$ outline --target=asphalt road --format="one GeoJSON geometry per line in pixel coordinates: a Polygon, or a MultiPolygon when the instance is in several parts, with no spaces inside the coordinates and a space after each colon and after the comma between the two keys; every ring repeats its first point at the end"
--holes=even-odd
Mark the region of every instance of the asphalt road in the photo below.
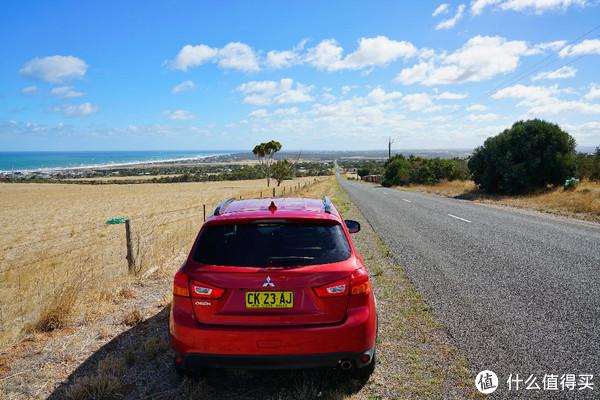
{"type": "MultiPolygon", "coordinates": [[[[339,179],[341,184],[392,252],[395,259],[422,293],[436,316],[446,327],[477,371],[490,370],[497,374],[500,382],[497,391],[492,397],[515,398],[532,397],[555,398],[600,398],[600,224],[590,223],[554,217],[543,213],[523,211],[374,186],[339,179]],[[567,374],[574,374],[577,382],[573,391],[561,389],[560,379],[567,374]],[[558,375],[558,391],[544,390],[544,375],[558,375]],[[582,375],[593,374],[591,380],[594,390],[583,389],[582,375]],[[513,380],[519,374],[519,390],[515,391],[514,380],[510,391],[507,382],[512,373],[513,380]],[[524,390],[525,382],[532,374],[536,379],[530,389],[524,390]]],[[[548,387],[552,384],[552,378],[547,376],[548,387]]],[[[570,378],[566,376],[567,389],[570,378]]]]}

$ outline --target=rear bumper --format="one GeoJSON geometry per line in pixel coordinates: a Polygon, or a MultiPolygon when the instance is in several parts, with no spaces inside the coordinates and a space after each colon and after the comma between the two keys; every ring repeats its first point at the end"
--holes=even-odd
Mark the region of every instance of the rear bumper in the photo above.
{"type": "Polygon", "coordinates": [[[349,352],[316,354],[288,355],[222,355],[190,353],[186,354],[176,354],[175,361],[180,368],[190,371],[196,371],[204,367],[215,368],[231,368],[254,369],[268,370],[269,369],[291,369],[336,367],[344,361],[350,361],[355,366],[359,368],[367,366],[372,360],[374,347],[362,353],[349,352]],[[368,361],[362,361],[363,354],[368,356],[368,361]]]}
{"type": "Polygon", "coordinates": [[[187,370],[194,370],[202,367],[264,369],[286,368],[291,369],[325,367],[334,367],[344,360],[350,361],[360,368],[370,363],[377,336],[377,318],[374,298],[371,293],[367,301],[357,302],[349,307],[345,319],[337,324],[306,326],[260,327],[250,327],[207,325],[198,323],[189,300],[175,296],[170,317],[170,334],[171,344],[178,360],[177,365],[187,370]],[[365,354],[369,356],[367,361],[360,360],[365,354]]]}

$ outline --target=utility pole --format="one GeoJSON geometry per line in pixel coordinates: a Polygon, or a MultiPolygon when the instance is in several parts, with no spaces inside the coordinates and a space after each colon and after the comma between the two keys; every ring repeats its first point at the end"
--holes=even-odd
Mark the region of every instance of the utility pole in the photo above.
{"type": "Polygon", "coordinates": [[[391,139],[391,135],[389,138],[388,147],[388,159],[391,159],[391,146],[393,142],[392,137],[391,139]]]}

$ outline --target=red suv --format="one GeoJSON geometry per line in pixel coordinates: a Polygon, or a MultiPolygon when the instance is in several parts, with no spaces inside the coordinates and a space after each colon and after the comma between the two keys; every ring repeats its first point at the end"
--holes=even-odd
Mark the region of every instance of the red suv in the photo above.
{"type": "Polygon", "coordinates": [[[326,196],[324,200],[300,198],[281,198],[238,200],[231,198],[222,202],[204,224],[185,263],[175,275],[172,307],[170,315],[170,335],[177,373],[194,376],[204,367],[261,369],[339,367],[359,376],[369,376],[374,370],[377,329],[376,302],[363,261],[354,247],[348,234],[360,231],[359,222],[343,219],[326,196]]]}

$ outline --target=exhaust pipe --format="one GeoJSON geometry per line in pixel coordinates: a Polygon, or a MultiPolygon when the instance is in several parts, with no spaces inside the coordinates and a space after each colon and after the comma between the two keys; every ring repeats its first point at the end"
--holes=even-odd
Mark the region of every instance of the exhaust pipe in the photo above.
{"type": "Polygon", "coordinates": [[[340,364],[340,367],[344,370],[350,370],[352,367],[352,362],[347,360],[342,360],[340,364]]]}

